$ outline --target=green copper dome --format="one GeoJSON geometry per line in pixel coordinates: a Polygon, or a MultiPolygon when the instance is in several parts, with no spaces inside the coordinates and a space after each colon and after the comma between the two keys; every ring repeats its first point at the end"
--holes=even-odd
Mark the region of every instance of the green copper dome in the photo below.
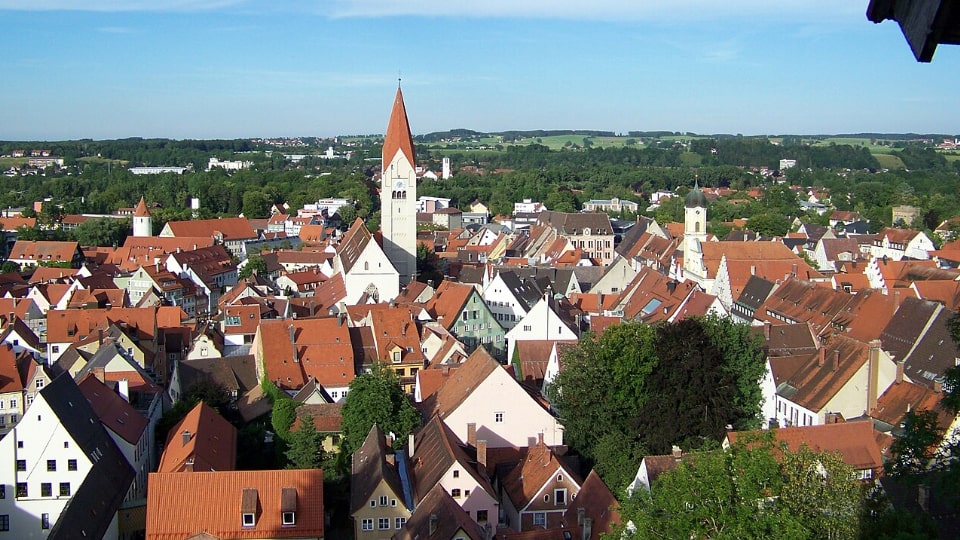
{"type": "Polygon", "coordinates": [[[685,197],[685,207],[688,208],[701,207],[705,208],[707,205],[707,201],[705,195],[700,189],[697,182],[694,187],[685,197]]]}

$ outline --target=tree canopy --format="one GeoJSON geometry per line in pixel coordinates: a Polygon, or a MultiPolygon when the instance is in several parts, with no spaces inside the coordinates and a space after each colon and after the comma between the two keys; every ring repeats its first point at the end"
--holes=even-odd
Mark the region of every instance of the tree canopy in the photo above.
{"type": "Polygon", "coordinates": [[[343,436],[342,451],[349,454],[358,449],[374,424],[378,424],[384,433],[392,433],[401,444],[406,441],[409,434],[422,423],[420,416],[405,394],[395,373],[379,363],[375,363],[370,373],[361,374],[352,381],[342,410],[342,428],[343,436]]]}
{"type": "Polygon", "coordinates": [[[863,488],[854,470],[837,454],[815,452],[804,446],[795,452],[775,443],[772,432],[765,432],[739,440],[727,450],[717,450],[689,455],[674,470],[666,472],[655,480],[649,492],[639,488],[622,504],[621,515],[624,523],[631,522],[634,528],[624,527],[624,536],[640,538],[688,538],[743,539],[781,538],[794,539],[821,538],[828,539],[857,537],[863,505],[863,488]]]}
{"type": "Polygon", "coordinates": [[[723,438],[727,424],[742,429],[759,428],[760,400],[759,381],[765,370],[760,340],[744,325],[737,324],[726,318],[706,317],[652,326],[632,321],[610,327],[599,337],[592,334],[564,353],[563,369],[547,392],[565,424],[567,441],[593,463],[598,472],[615,492],[627,484],[636,472],[636,465],[644,454],[665,454],[677,443],[687,448],[698,448],[712,441],[714,446],[723,438]]]}

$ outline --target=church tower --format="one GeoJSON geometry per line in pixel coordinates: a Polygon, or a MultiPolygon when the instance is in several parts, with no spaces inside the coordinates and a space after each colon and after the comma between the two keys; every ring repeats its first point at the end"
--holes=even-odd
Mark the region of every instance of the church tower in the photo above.
{"type": "Polygon", "coordinates": [[[417,238],[416,221],[416,203],[417,199],[414,145],[405,109],[402,92],[399,86],[396,95],[383,146],[381,180],[381,227],[384,252],[399,273],[401,287],[415,279],[417,238]]]}
{"type": "Polygon", "coordinates": [[[700,189],[697,182],[694,187],[686,196],[684,207],[683,268],[685,277],[703,284],[706,274],[703,264],[703,257],[701,244],[706,241],[707,210],[706,209],[707,203],[705,195],[700,189]]]}
{"type": "Polygon", "coordinates": [[[145,200],[142,196],[134,210],[132,219],[133,237],[150,237],[153,235],[152,222],[152,218],[146,206],[145,200]]]}

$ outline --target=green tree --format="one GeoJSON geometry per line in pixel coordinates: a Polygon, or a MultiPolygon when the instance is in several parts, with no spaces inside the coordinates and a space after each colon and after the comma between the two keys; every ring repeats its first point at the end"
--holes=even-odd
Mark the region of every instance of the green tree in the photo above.
{"type": "Polygon", "coordinates": [[[72,233],[72,235],[81,246],[117,246],[122,244],[130,233],[131,227],[131,222],[127,219],[120,219],[105,218],[99,219],[88,220],[78,225],[72,233]]]}
{"type": "Polygon", "coordinates": [[[943,438],[944,433],[938,424],[937,415],[934,411],[924,410],[908,412],[902,422],[902,431],[894,440],[890,447],[891,454],[895,457],[885,465],[888,473],[897,476],[922,473],[929,469],[935,454],[935,450],[943,438]]]}
{"type": "Polygon", "coordinates": [[[431,280],[436,288],[443,279],[439,258],[433,250],[420,241],[417,245],[416,259],[417,265],[417,281],[425,283],[431,280]]]}
{"type": "Polygon", "coordinates": [[[290,434],[289,446],[286,452],[287,468],[294,469],[310,469],[319,468],[323,461],[323,454],[321,446],[322,437],[316,430],[313,416],[305,413],[300,419],[300,428],[290,434]]]}
{"type": "Polygon", "coordinates": [[[253,274],[260,276],[266,276],[267,272],[267,267],[266,262],[262,256],[256,255],[248,258],[246,263],[237,274],[240,279],[245,279],[249,277],[253,274]]]}
{"type": "Polygon", "coordinates": [[[411,432],[421,424],[420,415],[410,402],[408,397],[403,391],[398,378],[393,371],[379,363],[374,363],[372,370],[355,378],[350,384],[348,393],[342,409],[342,452],[349,454],[358,449],[374,424],[378,424],[385,433],[393,433],[397,441],[404,443],[411,432]]]}
{"type": "Polygon", "coordinates": [[[675,470],[664,473],[653,484],[650,491],[639,489],[624,503],[621,512],[623,523],[632,522],[635,529],[623,528],[624,535],[639,538],[695,538],[740,539],[784,538],[793,539],[822,538],[855,538],[863,501],[862,488],[853,470],[836,454],[817,454],[803,446],[797,453],[775,443],[769,431],[736,443],[728,450],[691,454],[675,470]]]}

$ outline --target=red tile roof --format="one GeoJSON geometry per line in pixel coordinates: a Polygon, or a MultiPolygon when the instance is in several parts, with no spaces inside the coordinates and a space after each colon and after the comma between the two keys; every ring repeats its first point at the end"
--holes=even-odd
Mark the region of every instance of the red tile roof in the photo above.
{"type": "Polygon", "coordinates": [[[78,385],[81,391],[91,405],[95,414],[105,426],[132,445],[137,445],[149,424],[148,420],[116,392],[108,387],[91,373],[83,378],[78,385]]]}
{"type": "Polygon", "coordinates": [[[167,473],[214,471],[230,471],[236,469],[236,456],[237,430],[213,409],[201,401],[176,425],[170,430],[158,468],[158,472],[167,473]]]}
{"type": "Polygon", "coordinates": [[[354,354],[348,325],[337,316],[310,319],[262,321],[258,332],[259,348],[256,353],[266,372],[266,376],[280,388],[286,390],[296,390],[303,387],[312,375],[325,388],[346,387],[355,377],[354,354]],[[291,327],[295,336],[291,344],[291,327]]]}
{"type": "MultiPolygon", "coordinates": [[[[812,426],[788,427],[771,430],[777,441],[785,443],[790,451],[797,452],[803,444],[815,452],[836,452],[841,454],[844,462],[858,470],[870,469],[878,472],[882,471],[883,463],[881,449],[877,443],[877,439],[872,421],[856,421],[812,426]]],[[[727,436],[731,444],[735,443],[741,432],[730,431],[727,436]]]]}
{"type": "Polygon", "coordinates": [[[149,476],[147,506],[147,540],[183,540],[204,533],[220,539],[301,538],[324,538],[323,470],[317,469],[288,469],[284,470],[250,471],[200,472],[186,474],[154,473],[149,476]],[[242,514],[247,504],[255,515],[255,526],[242,527],[242,514]],[[295,512],[293,525],[283,525],[282,514],[285,510],[295,512]]]}
{"type": "Polygon", "coordinates": [[[450,371],[450,376],[430,398],[425,398],[423,404],[428,417],[438,413],[443,418],[455,410],[492,372],[503,367],[483,348],[479,346],[458,369],[450,371]]]}
{"type": "Polygon", "coordinates": [[[573,479],[578,485],[582,482],[563,462],[558,459],[550,447],[541,442],[530,448],[524,459],[504,477],[502,487],[513,503],[515,508],[522,509],[526,507],[550,479],[560,473],[565,477],[573,479]]]}
{"type": "Polygon", "coordinates": [[[145,200],[142,195],[141,198],[135,207],[133,215],[135,217],[152,217],[146,205],[145,200]]]}
{"type": "Polygon", "coordinates": [[[18,240],[14,245],[10,252],[8,259],[13,260],[22,260],[42,262],[71,262],[79,251],[79,245],[77,242],[41,241],[34,241],[18,240]]]}
{"type": "Polygon", "coordinates": [[[257,235],[247,218],[236,217],[238,218],[226,218],[185,221],[171,221],[166,223],[174,237],[209,237],[214,236],[218,233],[223,236],[224,241],[232,241],[258,238],[257,235]]]}
{"type": "Polygon", "coordinates": [[[433,296],[427,303],[427,309],[434,318],[445,328],[449,330],[453,328],[460,316],[462,309],[476,289],[473,286],[444,280],[438,286],[433,296]]]}
{"type": "Polygon", "coordinates": [[[17,360],[16,355],[9,344],[0,345],[0,393],[19,392],[24,389],[24,383],[29,382],[23,379],[17,365],[17,360]]]}

